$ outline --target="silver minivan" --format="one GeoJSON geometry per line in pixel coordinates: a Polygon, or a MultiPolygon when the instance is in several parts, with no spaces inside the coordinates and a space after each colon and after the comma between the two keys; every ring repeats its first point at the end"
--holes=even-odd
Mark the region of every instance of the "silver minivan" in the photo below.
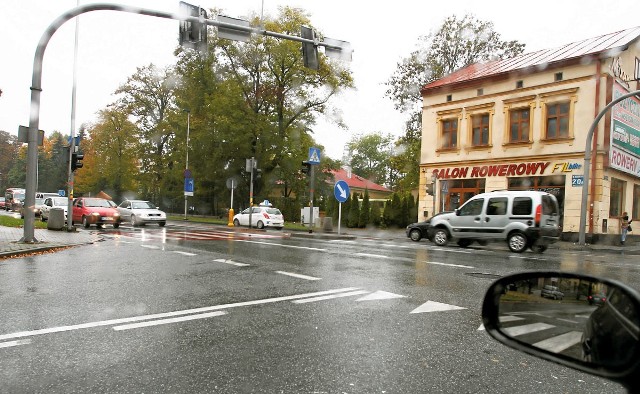
{"type": "Polygon", "coordinates": [[[439,246],[445,246],[451,239],[456,240],[459,246],[466,247],[475,242],[485,245],[489,240],[505,240],[512,252],[522,253],[528,248],[541,253],[547,249],[548,245],[558,240],[560,235],[559,225],[560,217],[558,202],[554,195],[545,192],[535,191],[505,191],[501,190],[479,194],[473,197],[453,212],[437,216],[431,220],[427,238],[439,246]]]}

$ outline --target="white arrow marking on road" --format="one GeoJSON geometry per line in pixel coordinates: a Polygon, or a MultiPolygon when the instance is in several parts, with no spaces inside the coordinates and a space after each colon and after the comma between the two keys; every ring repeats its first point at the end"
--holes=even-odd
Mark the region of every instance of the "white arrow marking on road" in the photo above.
{"type": "Polygon", "coordinates": [[[442,311],[459,310],[467,309],[467,308],[436,302],[432,301],[428,301],[409,313],[411,313],[438,312],[442,311]]]}
{"type": "Polygon", "coordinates": [[[228,314],[227,312],[219,311],[214,312],[192,315],[180,317],[165,319],[148,321],[143,322],[124,325],[114,326],[113,329],[117,331],[158,325],[174,323],[193,320],[219,316],[228,314]]]}
{"type": "Polygon", "coordinates": [[[340,192],[340,195],[342,198],[346,198],[346,191],[342,188],[340,183],[336,183],[338,184],[336,185],[340,192]]]}
{"type": "Polygon", "coordinates": [[[289,276],[298,278],[302,279],[311,280],[321,280],[321,278],[314,277],[305,275],[287,272],[281,271],[275,271],[276,273],[289,276]]]}
{"type": "Polygon", "coordinates": [[[219,262],[236,266],[242,267],[246,266],[250,266],[250,264],[236,262],[231,260],[221,259],[215,259],[214,262],[219,262]]]}
{"type": "Polygon", "coordinates": [[[187,256],[196,256],[197,254],[192,253],[188,252],[178,251],[171,251],[174,253],[181,254],[187,256]]]}
{"type": "Polygon", "coordinates": [[[401,295],[388,292],[384,291],[377,291],[375,292],[370,294],[366,296],[360,298],[355,301],[364,301],[381,300],[386,299],[401,298],[405,298],[406,296],[401,295]]]}

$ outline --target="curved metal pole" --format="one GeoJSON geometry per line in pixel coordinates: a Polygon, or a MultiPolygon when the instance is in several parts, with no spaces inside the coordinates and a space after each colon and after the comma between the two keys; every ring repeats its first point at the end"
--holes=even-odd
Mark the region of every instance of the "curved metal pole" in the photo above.
{"type": "MultiPolygon", "coordinates": [[[[64,23],[77,16],[87,12],[102,10],[108,10],[133,13],[171,19],[199,22],[200,18],[122,5],[102,3],[95,3],[76,7],[61,15],[50,24],[41,37],[38,43],[34,57],[31,90],[30,118],[29,123],[26,174],[26,188],[24,207],[31,207],[35,205],[35,195],[37,187],[37,162],[38,144],[37,131],[39,127],[40,101],[43,57],[48,43],[53,35],[64,23]]],[[[19,242],[31,243],[37,242],[34,233],[35,212],[30,209],[24,209],[24,219],[23,236],[19,242]]],[[[208,24],[219,24],[212,21],[204,21],[208,24]]],[[[73,214],[69,211],[68,215],[73,214]]]]}
{"type": "Polygon", "coordinates": [[[585,246],[586,219],[586,212],[588,200],[589,175],[591,163],[591,146],[594,132],[600,120],[614,105],[627,98],[635,96],[640,96],[640,90],[639,90],[623,95],[609,103],[595,118],[588,132],[586,142],[584,162],[584,182],[582,192],[582,196],[580,218],[579,237],[578,244],[585,246]]]}

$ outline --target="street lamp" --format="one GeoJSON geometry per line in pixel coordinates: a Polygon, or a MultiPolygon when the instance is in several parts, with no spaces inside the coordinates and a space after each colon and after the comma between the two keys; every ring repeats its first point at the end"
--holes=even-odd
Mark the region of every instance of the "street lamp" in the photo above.
{"type": "MultiPolygon", "coordinates": [[[[188,109],[182,109],[184,110],[182,111],[187,113],[187,123],[186,146],[186,159],[185,174],[187,174],[189,170],[189,160],[188,156],[189,148],[189,144],[190,122],[190,110],[188,109]]],[[[187,220],[188,202],[188,198],[186,190],[185,189],[184,200],[184,220],[187,220]]]]}
{"type": "Polygon", "coordinates": [[[437,190],[436,186],[437,180],[437,173],[434,171],[432,171],[431,179],[433,187],[432,194],[433,199],[432,202],[432,216],[434,216],[436,212],[435,211],[436,198],[437,190]]]}

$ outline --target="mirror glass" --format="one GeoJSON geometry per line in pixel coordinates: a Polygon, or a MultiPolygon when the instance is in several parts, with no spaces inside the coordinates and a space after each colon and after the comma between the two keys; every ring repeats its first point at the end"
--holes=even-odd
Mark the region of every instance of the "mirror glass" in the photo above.
{"type": "Polygon", "coordinates": [[[619,367],[628,364],[637,352],[640,338],[640,311],[630,295],[621,288],[603,283],[582,278],[550,277],[537,277],[533,276],[529,279],[509,284],[502,290],[499,305],[499,329],[504,335],[546,351],[562,355],[592,364],[610,367],[619,367]]]}

